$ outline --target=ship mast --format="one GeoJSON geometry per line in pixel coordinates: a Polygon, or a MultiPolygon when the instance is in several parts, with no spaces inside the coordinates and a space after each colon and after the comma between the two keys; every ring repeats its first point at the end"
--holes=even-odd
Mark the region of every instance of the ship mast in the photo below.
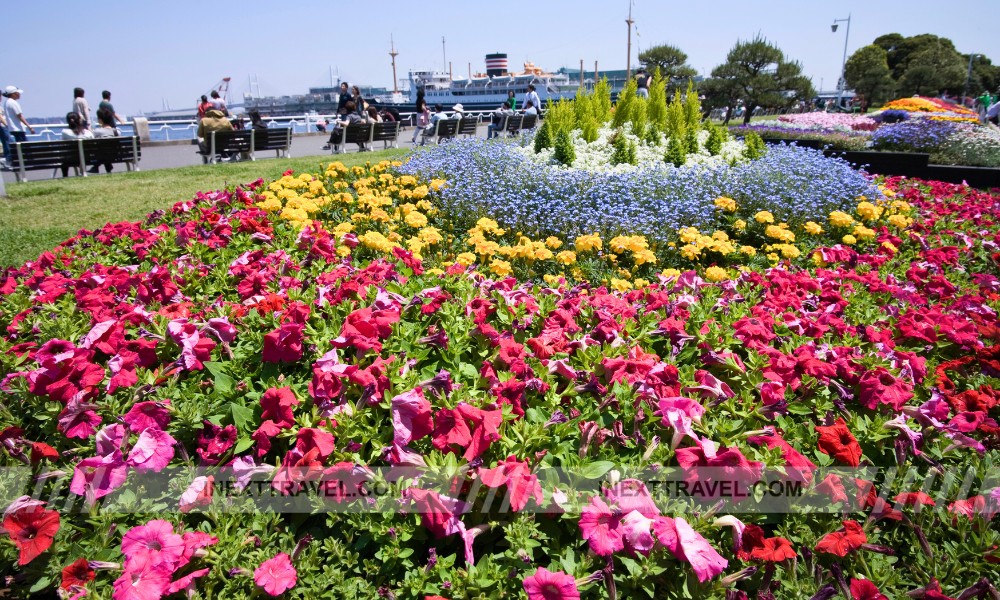
{"type": "Polygon", "coordinates": [[[392,59],[393,79],[393,94],[398,93],[398,84],[396,66],[396,57],[399,53],[394,50],[394,43],[391,35],[391,48],[390,55],[392,59]]]}
{"type": "Polygon", "coordinates": [[[631,79],[631,38],[632,26],[634,22],[632,18],[632,0],[629,0],[629,13],[628,18],[626,21],[628,27],[627,48],[627,70],[626,81],[631,79]]]}

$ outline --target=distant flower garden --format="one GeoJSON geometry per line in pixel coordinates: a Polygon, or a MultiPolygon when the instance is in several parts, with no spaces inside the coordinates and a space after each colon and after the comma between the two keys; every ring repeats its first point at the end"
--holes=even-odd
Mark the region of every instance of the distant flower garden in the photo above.
{"type": "Polygon", "coordinates": [[[1000,579],[1000,481],[991,478],[1000,450],[997,299],[1000,288],[996,234],[1000,197],[958,186],[891,180],[878,185],[811,151],[775,147],[756,160],[595,173],[535,162],[517,143],[467,141],[419,153],[408,163],[325,170],[198,196],[138,223],[108,224],[0,276],[1,461],[28,477],[6,486],[0,565],[12,594],[147,600],[171,597],[552,598],[965,597],[988,594],[1000,579]],[[753,500],[719,493],[719,484],[749,485],[768,472],[800,491],[798,510],[753,511],[753,500]],[[255,488],[289,501],[309,490],[325,492],[299,513],[250,511],[242,494],[255,488]],[[144,486],[152,477],[198,468],[159,491],[144,486]],[[691,497],[667,493],[670,472],[689,491],[712,485],[691,497]],[[394,493],[349,495],[362,489],[394,493]]]}

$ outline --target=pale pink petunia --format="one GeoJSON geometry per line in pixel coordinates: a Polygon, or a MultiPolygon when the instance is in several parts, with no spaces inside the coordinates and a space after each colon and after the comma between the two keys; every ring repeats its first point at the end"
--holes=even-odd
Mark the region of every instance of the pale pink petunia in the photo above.
{"type": "Polygon", "coordinates": [[[393,397],[391,401],[391,410],[394,433],[394,443],[400,446],[404,446],[427,435],[433,431],[433,423],[430,403],[424,396],[422,388],[418,386],[412,390],[393,397]]]}
{"type": "Polygon", "coordinates": [[[616,505],[623,515],[634,510],[649,518],[657,517],[661,514],[645,484],[637,479],[625,479],[605,488],[603,492],[609,503],[616,505]]]}
{"type": "Polygon", "coordinates": [[[87,497],[88,503],[93,504],[96,500],[109,494],[122,485],[127,478],[128,468],[123,459],[121,452],[117,450],[110,455],[103,457],[93,457],[82,460],[75,466],[74,473],[70,486],[70,491],[78,495],[87,497]]]}
{"type": "Polygon", "coordinates": [[[534,574],[524,579],[523,586],[529,600],[580,600],[580,595],[574,577],[560,571],[552,572],[541,566],[534,574]]]}
{"type": "Polygon", "coordinates": [[[673,520],[677,532],[678,542],[686,560],[690,563],[699,581],[704,582],[724,571],[728,563],[715,549],[682,518],[678,517],[673,520]]]}
{"type": "Polygon", "coordinates": [[[205,568],[196,570],[170,583],[170,584],[166,592],[167,595],[183,591],[194,591],[194,579],[204,576],[209,572],[209,568],[205,568]]]}
{"type": "Polygon", "coordinates": [[[124,426],[118,423],[106,426],[99,431],[95,437],[97,455],[101,457],[107,456],[112,454],[117,450],[121,450],[123,444],[126,436],[126,431],[124,426]]]}
{"type": "Polygon", "coordinates": [[[167,432],[156,429],[146,429],[141,434],[127,457],[127,463],[139,472],[158,472],[165,468],[173,458],[175,453],[174,448],[176,441],[167,432]]]}
{"type": "Polygon", "coordinates": [[[291,562],[289,555],[285,553],[280,553],[261,564],[254,572],[254,582],[271,596],[277,596],[295,586],[297,578],[297,573],[291,562]]]}
{"type": "Polygon", "coordinates": [[[630,553],[635,554],[649,555],[656,543],[651,531],[653,519],[647,517],[637,510],[633,510],[625,515],[621,521],[621,528],[625,547],[630,553]]]}

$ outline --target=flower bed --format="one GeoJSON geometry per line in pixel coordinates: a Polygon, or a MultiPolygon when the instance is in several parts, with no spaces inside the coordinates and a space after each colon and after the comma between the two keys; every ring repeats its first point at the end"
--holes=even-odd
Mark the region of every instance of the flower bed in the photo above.
{"type": "Polygon", "coordinates": [[[988,127],[961,122],[924,119],[913,119],[906,121],[884,125],[872,134],[871,141],[874,149],[931,153],[933,163],[993,167],[1000,167],[1000,131],[988,127]]]}
{"type": "MultiPolygon", "coordinates": [[[[887,182],[887,203],[850,201],[852,215],[819,213],[835,228],[899,216],[906,231],[879,224],[867,252],[832,243],[808,252],[814,269],[780,264],[737,272],[717,284],[712,271],[665,273],[625,293],[590,284],[538,283],[497,275],[436,247],[468,244],[445,196],[474,170],[452,173],[449,184],[392,173],[389,164],[347,170],[334,164],[326,172],[200,196],[139,223],[120,223],[82,234],[0,279],[3,462],[33,482],[7,485],[0,567],[17,597],[54,590],[142,600],[194,592],[209,597],[580,598],[809,596],[899,597],[908,592],[954,596],[998,577],[1000,534],[989,522],[1000,509],[999,482],[987,479],[998,456],[996,223],[1000,197],[956,186],[887,182]],[[794,507],[754,511],[752,502],[715,490],[677,496],[656,481],[748,483],[768,471],[804,494],[794,507]],[[257,512],[239,492],[256,480],[276,498],[291,501],[319,480],[340,483],[290,513],[257,512]],[[919,479],[890,478],[888,468],[913,469],[919,479]],[[170,474],[172,484],[158,491],[150,484],[155,474],[170,474]],[[921,212],[917,223],[905,222],[903,201],[921,212]],[[34,488],[40,501],[15,496],[34,488]]],[[[747,226],[765,237],[775,215],[797,207],[764,184],[752,184],[760,210],[747,226]]],[[[483,245],[506,233],[485,218],[467,234],[483,245]]],[[[708,213],[725,221],[747,207],[717,196],[708,213]]],[[[603,240],[624,257],[643,254],[639,239],[603,240]]],[[[517,252],[561,251],[558,240],[518,244],[517,252]]],[[[581,254],[595,253],[602,238],[585,234],[573,245],[581,254]]],[[[751,162],[741,181],[760,181],[770,162],[751,162]]],[[[539,279],[549,264],[535,254],[524,275],[539,279]]]]}
{"type": "Polygon", "coordinates": [[[979,123],[978,114],[972,110],[938,98],[934,98],[914,96],[909,98],[900,98],[883,105],[882,110],[906,111],[915,117],[924,117],[934,120],[940,120],[979,123]]]}

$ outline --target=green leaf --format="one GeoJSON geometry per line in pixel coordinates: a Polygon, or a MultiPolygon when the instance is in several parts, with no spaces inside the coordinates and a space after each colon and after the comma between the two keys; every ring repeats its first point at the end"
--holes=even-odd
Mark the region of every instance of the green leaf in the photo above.
{"type": "Polygon", "coordinates": [[[228,394],[232,392],[234,387],[234,379],[224,372],[226,368],[223,363],[215,362],[208,362],[203,365],[213,375],[214,381],[214,388],[221,394],[228,394]]]}
{"type": "Polygon", "coordinates": [[[240,454],[254,445],[254,440],[248,437],[240,437],[237,442],[234,449],[234,454],[240,454]]]}
{"type": "Polygon", "coordinates": [[[235,425],[239,431],[248,431],[248,424],[254,420],[254,414],[252,410],[246,407],[236,403],[231,403],[230,406],[233,419],[235,425]]]}
{"type": "Polygon", "coordinates": [[[598,479],[602,477],[615,466],[615,463],[608,461],[595,461],[584,466],[581,470],[581,475],[587,479],[598,479]]]}
{"type": "Polygon", "coordinates": [[[29,592],[33,593],[38,592],[46,588],[50,585],[51,581],[50,577],[42,577],[37,581],[29,588],[29,592]]]}

